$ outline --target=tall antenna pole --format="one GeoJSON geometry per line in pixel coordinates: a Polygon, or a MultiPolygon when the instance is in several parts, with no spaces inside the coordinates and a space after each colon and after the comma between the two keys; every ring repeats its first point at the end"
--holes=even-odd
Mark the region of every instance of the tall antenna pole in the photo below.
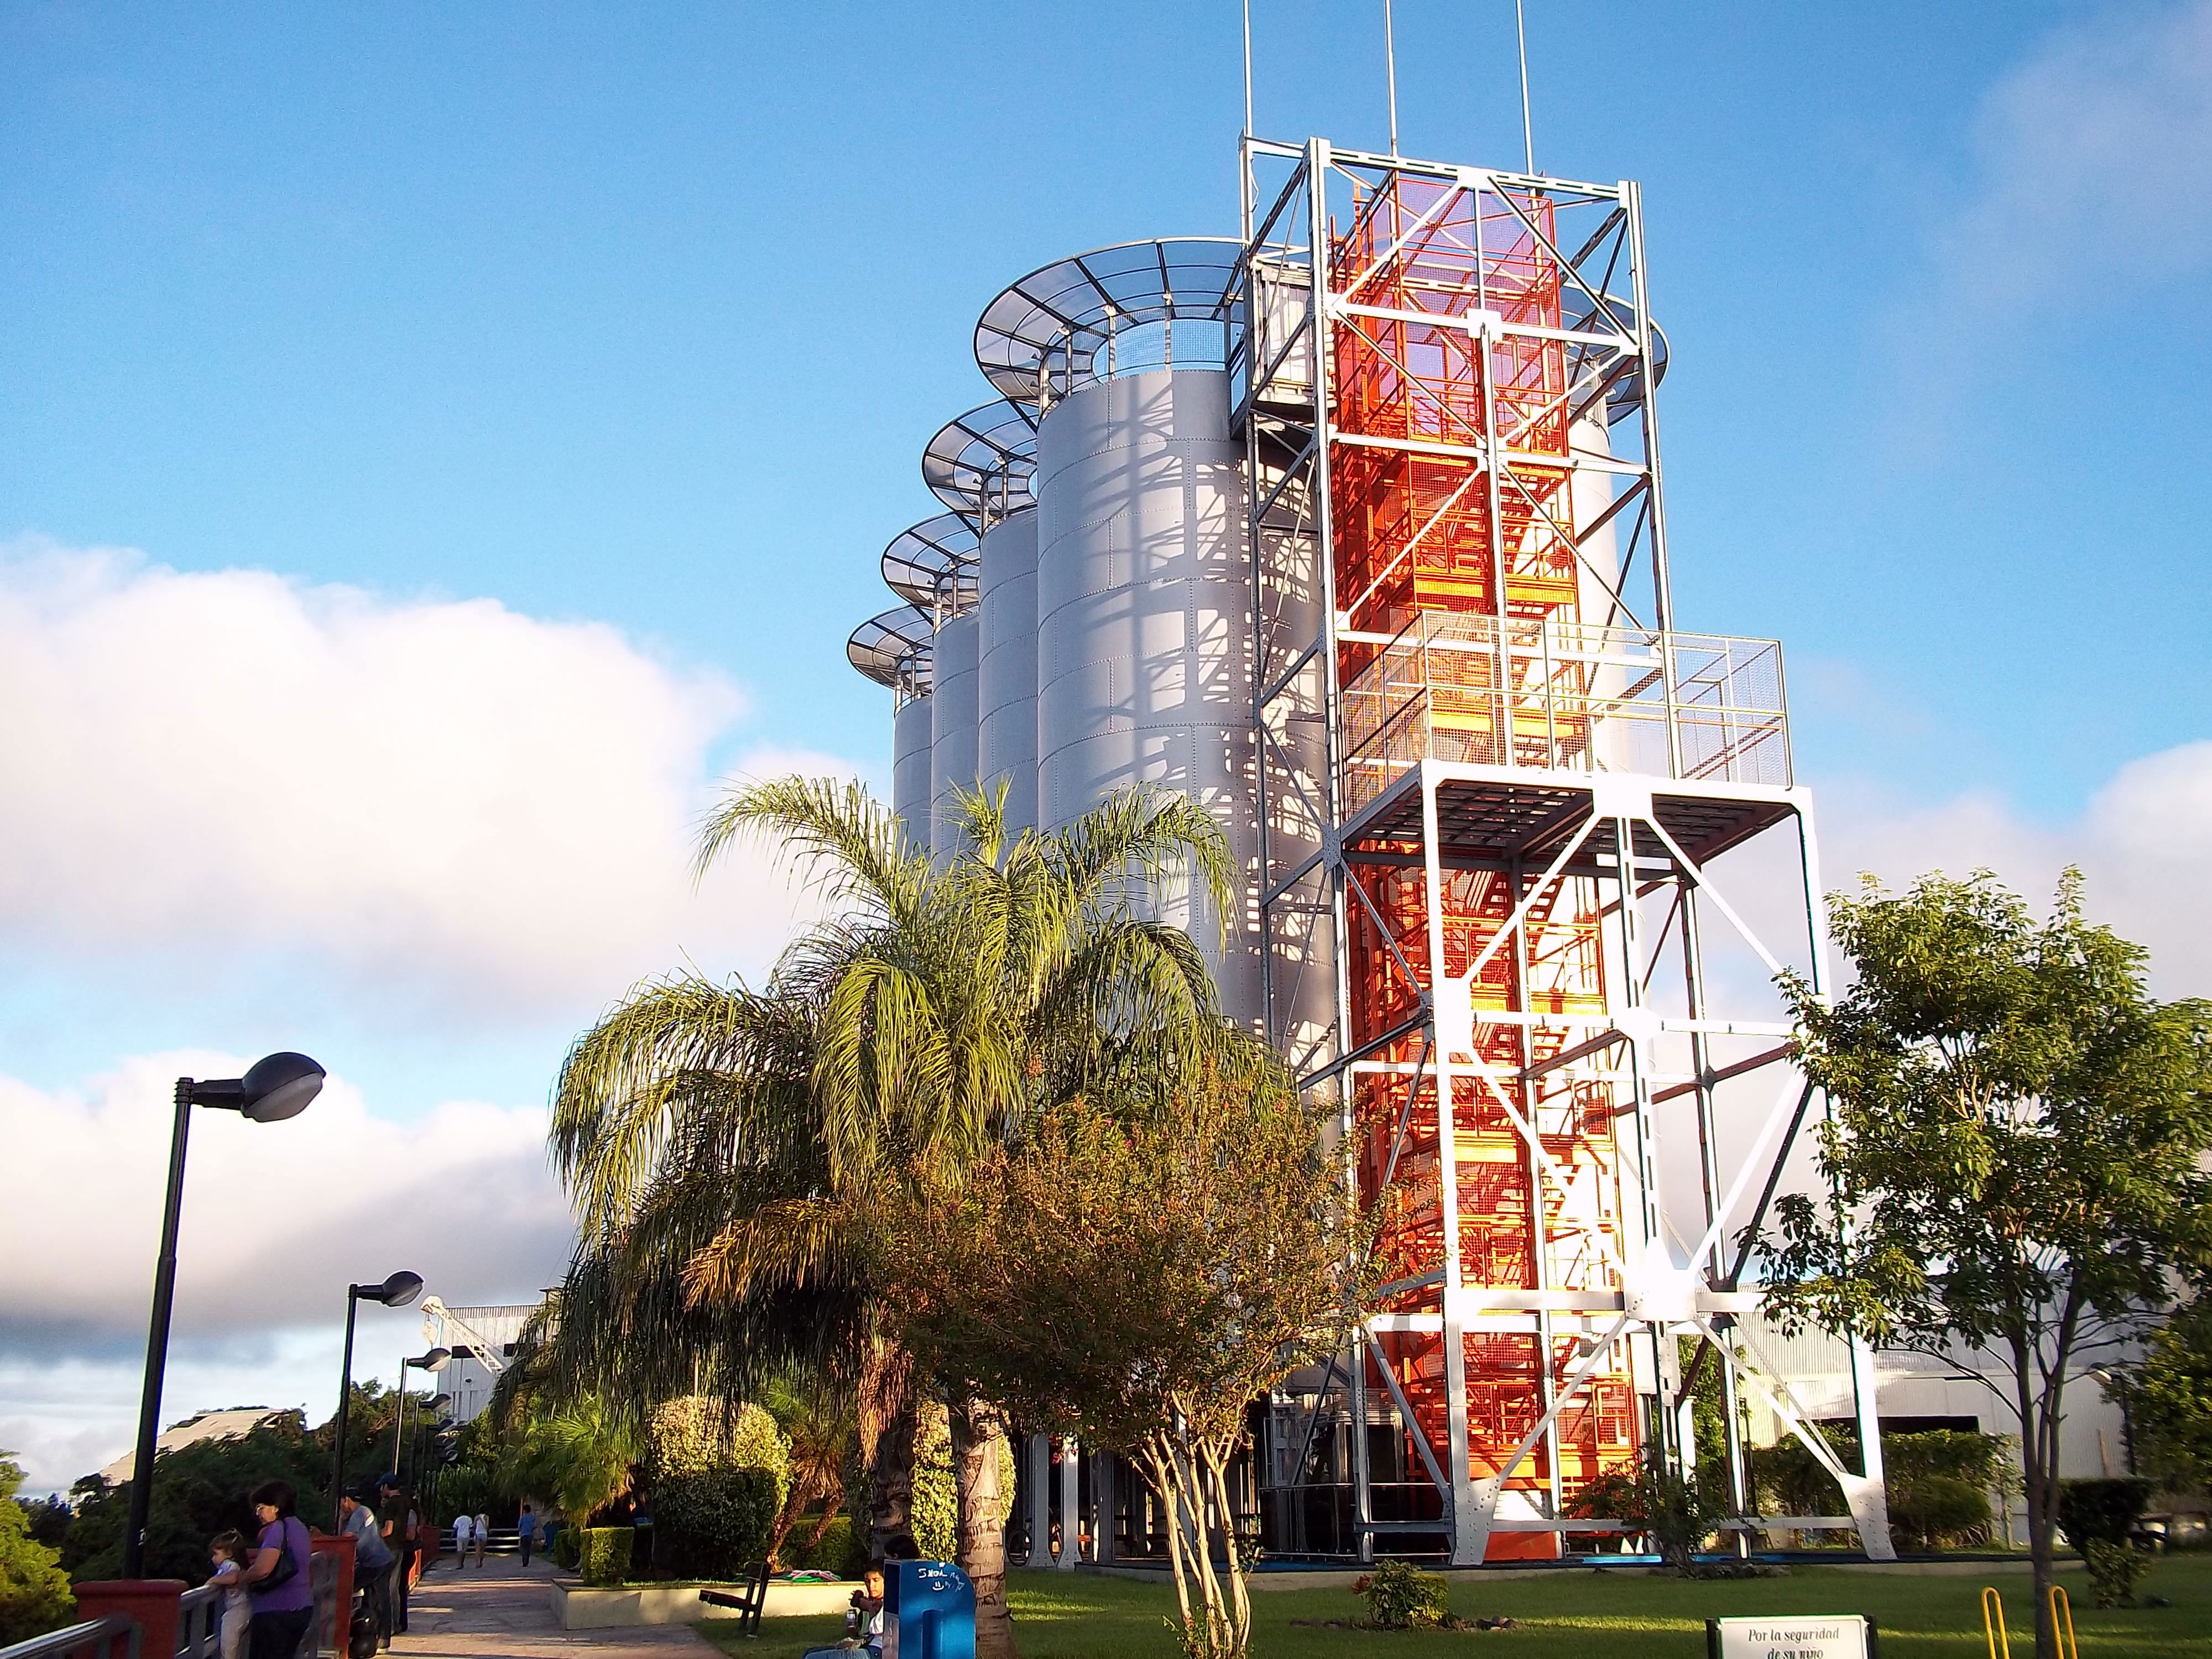
{"type": "Polygon", "coordinates": [[[1254,130],[1250,0],[1243,0],[1243,27],[1244,119],[1243,131],[1246,137],[1250,137],[1254,130]]]}
{"type": "Polygon", "coordinates": [[[1534,175],[1533,144],[1523,0],[1516,0],[1516,31],[1518,44],[1520,81],[1524,134],[1524,155],[1527,172],[1534,175]]]}
{"type": "Polygon", "coordinates": [[[1395,46],[1391,0],[1384,0],[1386,61],[1389,106],[1390,155],[1395,158],[1399,153],[1399,144],[1395,68],[1395,46]]]}

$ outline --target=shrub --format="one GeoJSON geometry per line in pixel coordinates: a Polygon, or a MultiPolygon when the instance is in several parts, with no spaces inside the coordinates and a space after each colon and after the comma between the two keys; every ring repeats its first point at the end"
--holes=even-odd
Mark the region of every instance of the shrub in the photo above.
{"type": "Polygon", "coordinates": [[[579,1568],[580,1559],[580,1528],[563,1522],[557,1526],[550,1553],[556,1565],[568,1571],[574,1571],[579,1568]]]}
{"type": "Polygon", "coordinates": [[[653,1501],[656,1568],[682,1577],[734,1578],[764,1555],[778,1509],[778,1482],[774,1471],[761,1468],[723,1467],[699,1473],[664,1477],[656,1486],[653,1501]]]}
{"type": "Polygon", "coordinates": [[[2148,1557],[2129,1544],[2091,1538],[2081,1550],[2094,1586],[2095,1604],[2100,1609],[2135,1607],[2135,1586],[2148,1563],[2148,1557]]]}
{"type": "Polygon", "coordinates": [[[921,1559],[951,1561],[957,1547],[957,1501],[947,1410],[939,1401],[925,1401],[921,1407],[909,1502],[909,1524],[921,1559]]]}
{"type": "Polygon", "coordinates": [[[1993,1522],[1992,1510],[1985,1492],[1965,1480],[1942,1474],[1922,1474],[1893,1491],[1889,1510],[1892,1525],[1907,1547],[1926,1549],[1985,1541],[1993,1522]]]}
{"type": "MultiPolygon", "coordinates": [[[[867,1540],[864,1533],[855,1526],[849,1515],[840,1515],[832,1520],[819,1541],[811,1548],[802,1548],[795,1565],[798,1569],[831,1572],[842,1578],[859,1578],[867,1562],[867,1540]]],[[[796,1534],[802,1547],[811,1528],[801,1526],[796,1534]]]]}
{"type": "Polygon", "coordinates": [[[2057,1524],[2068,1544],[2086,1557],[2086,1547],[2093,1541],[2126,1545],[2139,1528],[2150,1494],[2150,1482],[2136,1477],[2064,1480],[2060,1483],[2057,1524]]]}
{"type": "Polygon", "coordinates": [[[580,1552],[581,1577],[586,1584],[600,1587],[617,1586],[624,1582],[634,1547],[635,1529],[629,1527],[582,1528],[580,1552]]]}
{"type": "Polygon", "coordinates": [[[1427,1628],[1440,1626],[1451,1618],[1447,1583],[1442,1576],[1424,1571],[1401,1559],[1385,1559],[1377,1563],[1374,1571],[1356,1580],[1352,1589],[1366,1601],[1370,1623],[1379,1629],[1427,1628]]]}

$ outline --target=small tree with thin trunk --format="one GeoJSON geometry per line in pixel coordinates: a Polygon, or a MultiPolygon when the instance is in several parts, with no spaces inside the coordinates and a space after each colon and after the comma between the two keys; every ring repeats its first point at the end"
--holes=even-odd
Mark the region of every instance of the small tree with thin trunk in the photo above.
{"type": "Polygon", "coordinates": [[[1248,1052],[1243,1064],[1203,1066],[1179,1084],[1146,1076],[1043,1112],[1018,1146],[986,1161],[961,1190],[919,1198],[902,1209],[893,1228],[908,1257],[908,1338],[936,1369],[1029,1424],[1131,1456],[1163,1500],[1185,1649],[1198,1659],[1235,1659],[1249,1645],[1250,1609],[1228,1476],[1251,1405],[1292,1369],[1329,1351],[1367,1287],[1367,1224],[1348,1205],[1340,1171],[1323,1152],[1323,1121],[1296,1099],[1271,1057],[1248,1052]]]}
{"type": "Polygon", "coordinates": [[[2069,871],[2046,923],[1984,872],[1962,883],[1932,875],[1896,897],[1867,878],[1860,896],[1833,900],[1833,933],[1856,967],[1856,982],[1832,1005],[1791,984],[1805,1071],[1833,1105],[1818,1150],[1826,1194],[1786,1198],[1778,1208],[1781,1237],[1770,1253],[1767,1305],[1786,1325],[1857,1332],[1879,1346],[1927,1352],[1980,1376],[2019,1422],[2041,1659],[2057,1652],[2048,1607],[2057,1518],[2059,1440],[2068,1378],[2136,1340],[2172,1299],[2177,1275],[2212,1262],[2212,1185],[2203,1169],[2212,1142],[2212,1006],[2154,1002],[2142,986],[2143,951],[2081,917],[2078,876],[2069,871]]]}

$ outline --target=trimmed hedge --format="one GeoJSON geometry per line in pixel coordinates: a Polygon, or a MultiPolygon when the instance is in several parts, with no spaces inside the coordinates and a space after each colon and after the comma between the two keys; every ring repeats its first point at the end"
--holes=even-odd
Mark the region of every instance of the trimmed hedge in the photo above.
{"type": "Polygon", "coordinates": [[[597,1587],[616,1587],[624,1583],[631,1560],[635,1529],[626,1527],[586,1528],[581,1531],[580,1571],[585,1583],[597,1587]]]}
{"type": "Polygon", "coordinates": [[[664,1476],[653,1493],[656,1572],[707,1579],[736,1578],[765,1554],[779,1506],[780,1481],[775,1470],[762,1468],[726,1467],[701,1472],[664,1476]]]}
{"type": "MultiPolygon", "coordinates": [[[[830,1523],[819,1542],[811,1549],[801,1547],[796,1552],[799,1559],[792,1564],[796,1569],[829,1571],[843,1579],[858,1579],[866,1567],[867,1539],[865,1532],[855,1528],[850,1515],[839,1515],[830,1523]]],[[[792,1534],[796,1543],[803,1547],[811,1529],[811,1523],[802,1522],[792,1534]]]]}

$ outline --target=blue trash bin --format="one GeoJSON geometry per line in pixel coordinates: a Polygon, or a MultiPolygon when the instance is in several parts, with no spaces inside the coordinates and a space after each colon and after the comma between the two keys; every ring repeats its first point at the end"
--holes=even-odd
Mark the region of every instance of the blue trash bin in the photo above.
{"type": "Polygon", "coordinates": [[[975,1659],[975,1593],[972,1583],[957,1565],[942,1562],[899,1561],[887,1564],[884,1651],[884,1659],[975,1659]]]}

